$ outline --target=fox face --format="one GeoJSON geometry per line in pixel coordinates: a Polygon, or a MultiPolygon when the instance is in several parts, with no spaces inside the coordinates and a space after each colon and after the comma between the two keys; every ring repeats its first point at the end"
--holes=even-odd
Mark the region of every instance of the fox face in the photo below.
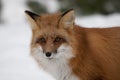
{"type": "Polygon", "coordinates": [[[72,51],[71,48],[72,48],[70,43],[71,38],[67,36],[72,36],[73,31],[72,30],[74,22],[74,11],[72,10],[70,10],[68,11],[63,14],[59,13],[48,15],[38,15],[34,13],[27,11],[26,12],[29,19],[31,23],[32,27],[33,37],[32,35],[31,49],[32,53],[33,53],[44,56],[44,58],[49,59],[59,58],[59,57],[68,55],[68,53],[72,55],[72,51]]]}
{"type": "Polygon", "coordinates": [[[41,31],[43,32],[39,35],[36,35],[36,37],[34,41],[33,39],[32,45],[33,47],[39,49],[42,54],[43,54],[45,58],[52,59],[56,56],[56,58],[58,54],[59,55],[61,53],[66,51],[65,47],[69,46],[68,42],[66,38],[60,34],[56,34],[59,32],[55,32],[54,30],[54,32],[50,34],[51,33],[46,33],[46,29],[45,31],[41,31]]]}

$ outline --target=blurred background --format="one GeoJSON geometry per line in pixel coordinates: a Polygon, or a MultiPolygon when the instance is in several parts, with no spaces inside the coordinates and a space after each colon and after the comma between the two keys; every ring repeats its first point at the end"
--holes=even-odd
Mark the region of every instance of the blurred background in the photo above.
{"type": "Polygon", "coordinates": [[[31,29],[29,23],[26,18],[24,11],[27,10],[29,10],[39,14],[49,13],[53,13],[61,11],[63,12],[71,8],[75,10],[76,16],[76,21],[75,19],[76,24],[86,27],[100,27],[98,28],[105,27],[120,26],[120,0],[0,0],[0,80],[55,80],[55,79],[43,70],[40,68],[38,66],[34,60],[30,55],[30,43],[32,34],[31,29]]]}
{"type": "MultiPolygon", "coordinates": [[[[58,4],[55,10],[56,11],[65,11],[71,8],[75,9],[78,14],[81,15],[89,15],[98,13],[99,14],[108,15],[113,13],[120,12],[120,4],[119,6],[120,0],[56,0],[57,4],[58,4]]],[[[49,7],[46,8],[46,6],[42,4],[42,1],[40,4],[38,0],[28,0],[27,2],[27,6],[31,8],[30,9],[38,13],[44,13],[42,12],[46,13],[44,12],[50,12],[48,9],[49,7]]],[[[47,2],[48,3],[51,1],[47,2]]],[[[45,2],[44,0],[43,2],[45,2]]],[[[48,6],[50,6],[49,4],[48,6]]]]}

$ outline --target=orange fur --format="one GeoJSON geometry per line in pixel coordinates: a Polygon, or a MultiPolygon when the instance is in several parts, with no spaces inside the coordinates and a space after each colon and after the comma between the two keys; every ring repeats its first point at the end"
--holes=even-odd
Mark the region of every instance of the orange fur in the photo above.
{"type": "Polygon", "coordinates": [[[94,29],[82,28],[75,26],[74,25],[75,34],[74,32],[73,38],[77,40],[75,41],[77,45],[73,44],[73,50],[75,50],[76,56],[75,58],[71,59],[70,64],[70,65],[72,68],[74,73],[84,80],[120,80],[120,47],[120,27],[110,28],[94,29]]]}

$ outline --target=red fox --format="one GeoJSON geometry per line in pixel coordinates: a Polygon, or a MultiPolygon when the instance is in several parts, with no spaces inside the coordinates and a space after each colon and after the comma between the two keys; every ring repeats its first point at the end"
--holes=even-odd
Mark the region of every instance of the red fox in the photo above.
{"type": "Polygon", "coordinates": [[[75,24],[75,13],[73,9],[69,10],[64,13],[47,14],[39,15],[37,14],[29,11],[25,11],[31,24],[32,33],[33,33],[32,37],[31,48],[31,54],[42,68],[49,73],[57,80],[120,80],[120,27],[106,28],[87,28],[81,27],[75,24]]]}

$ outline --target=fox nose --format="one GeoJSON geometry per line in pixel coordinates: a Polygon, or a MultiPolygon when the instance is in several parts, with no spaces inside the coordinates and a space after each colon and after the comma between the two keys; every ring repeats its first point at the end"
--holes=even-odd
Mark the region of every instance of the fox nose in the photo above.
{"type": "Polygon", "coordinates": [[[53,54],[51,52],[47,52],[45,53],[46,57],[49,57],[53,54]]]}

